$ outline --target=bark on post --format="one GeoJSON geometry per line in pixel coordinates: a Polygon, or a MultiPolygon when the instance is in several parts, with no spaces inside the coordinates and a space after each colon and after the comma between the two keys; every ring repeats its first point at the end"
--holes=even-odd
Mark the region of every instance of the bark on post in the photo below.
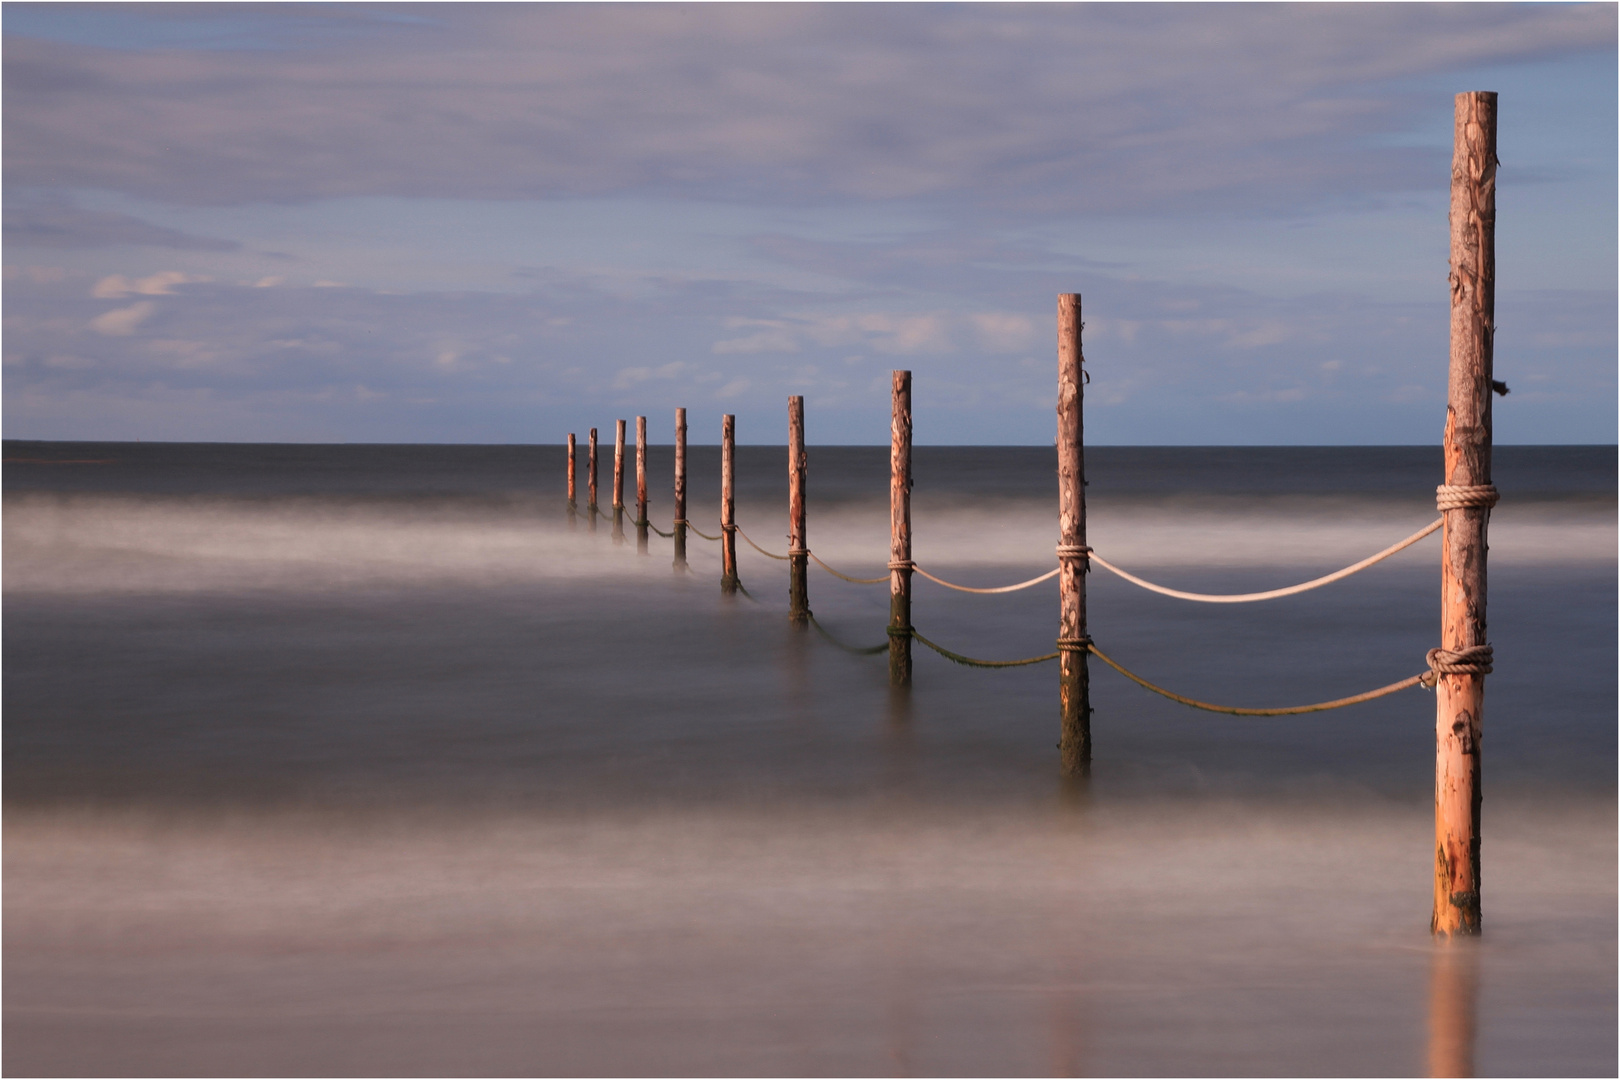
{"type": "Polygon", "coordinates": [[[568,518],[571,527],[576,527],[577,504],[576,497],[576,437],[574,433],[570,433],[567,438],[567,494],[568,518]]]}
{"type": "Polygon", "coordinates": [[[912,677],[911,648],[911,580],[912,576],[910,511],[912,430],[911,395],[911,371],[893,371],[892,376],[891,470],[891,556],[890,560],[891,616],[888,630],[890,683],[894,687],[909,687],[912,677]]]}
{"type": "Polygon", "coordinates": [[[1491,480],[1494,299],[1494,252],[1497,94],[1476,91],[1456,96],[1450,215],[1451,265],[1451,309],[1448,408],[1444,437],[1445,484],[1438,492],[1443,515],[1441,640],[1436,689],[1437,735],[1435,807],[1436,843],[1432,932],[1444,936],[1477,935],[1481,928],[1480,877],[1481,746],[1484,676],[1490,669],[1486,616],[1486,560],[1489,511],[1496,494],[1491,480]],[[1448,666],[1474,670],[1445,671],[1448,666]]]}
{"type": "Polygon", "coordinates": [[[687,428],[685,408],[676,408],[674,495],[674,521],[672,526],[674,546],[673,567],[679,571],[685,571],[687,567],[686,548],[686,439],[687,428]]]}
{"type": "Polygon", "coordinates": [[[638,553],[645,555],[648,551],[648,506],[646,472],[646,416],[637,416],[636,421],[636,441],[637,545],[638,553]]]}
{"type": "Polygon", "coordinates": [[[722,416],[722,441],[721,514],[722,592],[729,595],[736,593],[739,583],[736,558],[734,477],[735,473],[735,417],[731,413],[722,416]]]}
{"type": "Polygon", "coordinates": [[[788,546],[790,578],[789,603],[789,617],[792,624],[802,628],[807,627],[811,612],[808,604],[807,585],[808,556],[805,501],[807,472],[804,433],[803,396],[790,396],[788,406],[789,422],[788,472],[789,476],[789,523],[788,546]]]}
{"type": "Polygon", "coordinates": [[[598,460],[597,448],[598,438],[597,429],[593,427],[589,431],[587,476],[588,492],[588,501],[587,510],[589,531],[595,532],[599,512],[597,498],[598,460]]]}
{"type": "Polygon", "coordinates": [[[616,423],[616,432],[613,491],[613,540],[615,544],[622,544],[625,540],[623,525],[624,501],[623,503],[625,446],[626,440],[626,421],[620,418],[616,423]]]}
{"type": "Polygon", "coordinates": [[[1089,771],[1091,755],[1089,684],[1085,598],[1085,575],[1089,569],[1084,490],[1083,435],[1082,311],[1080,294],[1060,294],[1058,301],[1058,349],[1059,367],[1057,412],[1060,537],[1057,551],[1060,563],[1060,622],[1058,644],[1060,653],[1061,769],[1064,776],[1083,776],[1089,771]]]}

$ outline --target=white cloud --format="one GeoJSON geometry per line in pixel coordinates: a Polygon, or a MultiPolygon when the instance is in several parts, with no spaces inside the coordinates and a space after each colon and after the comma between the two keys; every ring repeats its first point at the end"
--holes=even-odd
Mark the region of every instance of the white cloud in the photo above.
{"type": "Polygon", "coordinates": [[[1033,321],[1025,315],[1002,312],[985,312],[969,316],[969,320],[977,331],[977,339],[981,348],[993,353],[1015,353],[1026,349],[1036,340],[1037,334],[1033,321]]]}
{"type": "Polygon", "coordinates": [[[128,336],[134,334],[138,326],[152,314],[155,306],[151,301],[142,301],[128,307],[111,310],[91,320],[90,326],[98,333],[109,336],[128,336]]]}
{"type": "Polygon", "coordinates": [[[101,279],[93,287],[91,295],[99,299],[116,299],[134,295],[173,295],[175,285],[206,282],[212,279],[205,276],[195,276],[177,271],[167,271],[132,280],[118,273],[101,279]]]}
{"type": "Polygon", "coordinates": [[[620,369],[611,385],[617,390],[629,389],[640,383],[655,379],[674,379],[689,368],[685,362],[675,361],[656,368],[643,366],[620,369]]]}

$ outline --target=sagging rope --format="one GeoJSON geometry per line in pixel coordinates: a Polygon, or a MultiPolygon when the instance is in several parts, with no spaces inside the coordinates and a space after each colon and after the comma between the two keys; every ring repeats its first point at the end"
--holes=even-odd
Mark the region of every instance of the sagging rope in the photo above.
{"type": "Polygon", "coordinates": [[[825,570],[837,577],[848,582],[858,584],[876,584],[889,582],[892,578],[887,574],[879,578],[867,579],[856,578],[844,574],[831,567],[824,562],[811,551],[806,550],[805,554],[825,570]]]}
{"type": "Polygon", "coordinates": [[[1017,584],[999,587],[980,588],[964,586],[946,581],[928,572],[912,562],[909,567],[916,573],[947,588],[968,593],[985,594],[996,594],[1012,592],[1028,588],[1046,581],[1060,573],[1061,567],[1052,570],[1042,575],[1017,584]]]}
{"type": "Polygon", "coordinates": [[[1428,671],[1368,692],[1330,701],[1301,706],[1267,709],[1258,709],[1222,706],[1196,700],[1175,693],[1153,684],[1118,664],[1091,643],[1087,645],[1086,650],[1135,683],[1153,692],[1182,704],[1205,711],[1238,716],[1277,716],[1302,714],[1331,710],[1379,698],[1418,685],[1432,686],[1433,671],[1428,671]]]}
{"type": "Polygon", "coordinates": [[[791,558],[792,552],[785,555],[778,555],[767,550],[761,547],[749,538],[745,532],[738,526],[734,526],[738,534],[752,547],[760,553],[770,558],[781,561],[787,561],[791,558]]]}
{"type": "Polygon", "coordinates": [[[1003,668],[1025,666],[1053,660],[1060,656],[1061,651],[1034,657],[1007,661],[995,661],[972,658],[946,649],[924,637],[911,627],[908,635],[953,662],[967,666],[987,668],[1003,668]]]}
{"type": "Polygon", "coordinates": [[[868,648],[852,646],[840,641],[822,626],[811,613],[807,613],[809,622],[818,632],[825,639],[836,647],[853,654],[862,655],[871,655],[886,651],[890,648],[887,642],[868,648]]]}
{"type": "Polygon", "coordinates": [[[1441,528],[1445,519],[1440,518],[1396,544],[1370,557],[1343,569],[1316,579],[1288,587],[1261,592],[1241,594],[1203,594],[1171,589],[1142,579],[1113,565],[1093,552],[1088,555],[1090,559],[1120,577],[1147,590],[1178,599],[1209,603],[1239,603],[1259,601],[1293,595],[1323,586],[1350,576],[1396,554],[1441,528]]]}
{"type": "MultiPolygon", "coordinates": [[[[1430,649],[1426,656],[1429,670],[1377,689],[1339,699],[1306,705],[1276,708],[1248,708],[1217,705],[1180,695],[1152,683],[1124,667],[1100,650],[1090,637],[1057,640],[1058,651],[1034,657],[1004,661],[985,660],[966,656],[934,643],[912,628],[890,628],[889,635],[911,637],[953,662],[967,666],[986,668],[1005,668],[1031,665],[1059,658],[1064,651],[1088,652],[1140,686],[1176,702],[1205,711],[1238,716],[1273,716],[1296,715],[1332,710],[1377,699],[1417,685],[1432,689],[1443,674],[1488,674],[1492,672],[1493,649],[1488,645],[1467,647],[1461,650],[1430,649]]],[[[817,629],[838,647],[857,654],[873,654],[887,650],[887,644],[860,650],[837,641],[816,623],[817,629]]]]}
{"type": "Polygon", "coordinates": [[[722,538],[720,535],[710,536],[704,533],[700,530],[687,519],[675,519],[673,524],[678,525],[684,525],[699,537],[709,541],[718,541],[722,538]]]}
{"type": "MultiPolygon", "coordinates": [[[[924,570],[914,562],[889,563],[889,569],[903,568],[911,570],[945,587],[969,593],[990,594],[1011,592],[1030,587],[1050,579],[1061,571],[1056,569],[1022,583],[1003,587],[981,588],[964,586],[946,581],[924,570]]],[[[759,546],[739,527],[733,526],[751,547],[770,558],[783,561],[790,559],[793,554],[802,553],[823,569],[844,581],[857,584],[881,584],[891,580],[889,575],[867,579],[858,578],[842,573],[824,562],[810,550],[805,549],[801,552],[790,552],[786,555],[778,555],[759,546]]]]}

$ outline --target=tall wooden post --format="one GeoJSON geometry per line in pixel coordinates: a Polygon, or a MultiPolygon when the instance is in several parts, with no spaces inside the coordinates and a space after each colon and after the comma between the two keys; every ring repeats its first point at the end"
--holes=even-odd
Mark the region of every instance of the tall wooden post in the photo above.
{"type": "Polygon", "coordinates": [[[735,475],[735,417],[731,413],[722,416],[722,441],[721,514],[722,592],[729,595],[736,593],[739,582],[737,571],[734,479],[735,475]]]}
{"type": "Polygon", "coordinates": [[[1060,536],[1057,552],[1060,563],[1060,625],[1059,629],[1061,734],[1059,746],[1062,774],[1073,777],[1088,773],[1091,757],[1088,651],[1085,598],[1085,575],[1089,569],[1084,488],[1083,437],[1082,311],[1080,294],[1061,294],[1058,299],[1058,380],[1057,433],[1060,510],[1060,536]]]}
{"type": "Polygon", "coordinates": [[[568,517],[571,528],[576,526],[577,505],[576,496],[576,437],[574,433],[570,433],[567,438],[567,493],[568,517]]]}
{"type": "Polygon", "coordinates": [[[1445,484],[1437,490],[1438,506],[1443,513],[1441,645],[1430,657],[1436,674],[1437,736],[1435,807],[1436,843],[1432,931],[1438,935],[1476,935],[1481,929],[1480,879],[1481,757],[1484,675],[1492,670],[1486,619],[1487,524],[1497,494],[1491,480],[1494,299],[1494,254],[1497,94],[1475,91],[1456,95],[1450,212],[1451,304],[1448,408],[1444,436],[1445,484]]]}
{"type": "Polygon", "coordinates": [[[626,421],[620,418],[616,423],[616,432],[613,491],[613,539],[615,544],[622,544],[625,540],[623,525],[624,503],[624,464],[626,437],[626,421]]]}
{"type": "Polygon", "coordinates": [[[646,459],[647,445],[645,416],[637,416],[636,421],[636,437],[637,549],[639,554],[646,554],[648,550],[648,505],[646,471],[646,459]]]}
{"type": "Polygon", "coordinates": [[[674,522],[672,526],[674,545],[673,567],[681,572],[687,568],[686,545],[686,441],[687,428],[685,408],[676,408],[674,495],[674,522]]]}
{"type": "Polygon", "coordinates": [[[808,554],[806,524],[806,486],[807,472],[804,430],[803,396],[791,396],[788,403],[789,427],[788,462],[789,496],[789,523],[788,546],[790,578],[789,601],[789,618],[793,625],[807,628],[811,612],[808,604],[807,585],[808,554]]]}
{"type": "Polygon", "coordinates": [[[587,515],[589,532],[595,532],[599,513],[597,499],[598,459],[597,446],[598,440],[597,429],[593,427],[589,432],[587,473],[588,495],[587,515]]]}
{"type": "Polygon", "coordinates": [[[911,580],[912,576],[910,508],[912,440],[911,371],[893,371],[892,376],[891,470],[891,557],[889,562],[891,593],[891,616],[888,629],[890,684],[896,687],[910,686],[912,676],[911,649],[911,580]]]}

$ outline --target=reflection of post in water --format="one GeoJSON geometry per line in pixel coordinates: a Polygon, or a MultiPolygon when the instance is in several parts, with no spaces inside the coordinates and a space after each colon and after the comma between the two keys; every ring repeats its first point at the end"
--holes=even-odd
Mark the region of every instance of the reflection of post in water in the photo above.
{"type": "Polygon", "coordinates": [[[1060,986],[1053,999],[1051,1010],[1051,1049],[1050,1075],[1060,1077],[1075,1077],[1086,1075],[1082,1060],[1084,1047],[1082,992],[1078,975],[1072,972],[1060,978],[1060,986]]]}
{"type": "Polygon", "coordinates": [[[1476,945],[1466,938],[1437,941],[1431,960],[1428,1035],[1428,1076],[1433,1077],[1474,1077],[1478,984],[1478,958],[1476,945]]]}
{"type": "Polygon", "coordinates": [[[812,704],[812,683],[810,675],[810,652],[814,645],[804,633],[789,633],[784,636],[782,644],[784,690],[787,696],[788,712],[793,719],[800,722],[809,721],[814,715],[812,704]]]}
{"type": "Polygon", "coordinates": [[[909,686],[892,686],[888,688],[886,734],[884,739],[885,759],[885,785],[890,794],[904,795],[912,785],[916,769],[916,754],[913,719],[913,701],[909,686]]]}
{"type": "Polygon", "coordinates": [[[1060,812],[1072,818],[1082,818],[1092,805],[1091,778],[1089,771],[1077,773],[1062,775],[1059,781],[1059,800],[1060,812]]]}

